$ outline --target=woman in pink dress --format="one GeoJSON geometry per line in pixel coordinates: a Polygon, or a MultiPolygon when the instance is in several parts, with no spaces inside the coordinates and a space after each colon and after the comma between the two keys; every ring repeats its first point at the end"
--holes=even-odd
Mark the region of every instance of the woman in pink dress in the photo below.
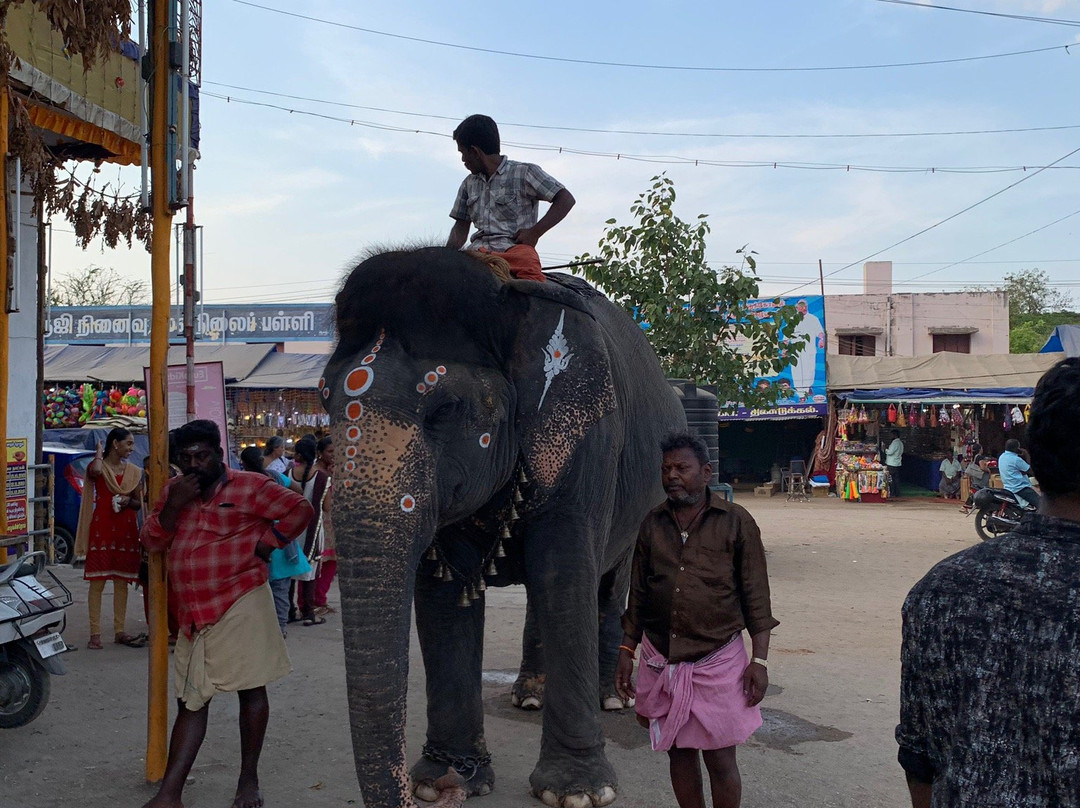
{"type": "Polygon", "coordinates": [[[141,508],[142,469],[126,460],[134,450],[134,440],[128,429],[114,428],[109,433],[104,445],[98,445],[95,457],[88,468],[79,523],[77,543],[86,548],[84,578],[90,583],[88,596],[90,636],[87,648],[101,650],[101,604],[106,581],[113,581],[114,643],[138,647],[146,645],[146,635],[130,635],[125,630],[128,586],[137,582],[142,555],[136,514],[141,508]]]}

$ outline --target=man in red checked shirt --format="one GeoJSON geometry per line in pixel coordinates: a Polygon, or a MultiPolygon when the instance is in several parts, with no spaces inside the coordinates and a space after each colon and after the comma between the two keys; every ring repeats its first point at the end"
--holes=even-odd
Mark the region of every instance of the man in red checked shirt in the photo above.
{"type": "Polygon", "coordinates": [[[174,597],[181,630],[174,652],[175,690],[179,708],[171,739],[166,771],[157,795],[143,808],[182,808],[181,793],[206,732],[209,700],[219,692],[238,692],[240,704],[241,770],[233,808],[258,808],[264,804],[258,786],[257,766],[269,717],[266,684],[290,673],[291,664],[275,615],[266,562],[272,550],[285,546],[306,527],[314,512],[307,500],[263,475],[231,470],[224,463],[219,429],[213,421],[195,419],[176,430],[178,464],[183,474],[170,481],[142,530],[141,541],[151,551],[167,551],[171,593],[174,597]]]}

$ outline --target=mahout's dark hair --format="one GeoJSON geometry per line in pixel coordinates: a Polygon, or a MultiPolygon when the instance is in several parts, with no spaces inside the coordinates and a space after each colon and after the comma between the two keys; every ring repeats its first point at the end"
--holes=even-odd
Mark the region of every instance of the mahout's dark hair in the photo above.
{"type": "Polygon", "coordinates": [[[107,456],[116,442],[125,440],[133,434],[129,430],[122,427],[114,427],[107,435],[103,451],[103,456],[107,456]]]}
{"type": "Polygon", "coordinates": [[[1080,466],[1077,462],[1080,441],[1077,436],[1080,422],[1080,358],[1072,357],[1063,360],[1046,372],[1038,382],[1031,405],[1027,434],[1032,469],[1043,494],[1050,498],[1071,495],[1080,495],[1080,466]]]}
{"type": "Polygon", "coordinates": [[[1021,447],[1020,440],[1012,438],[1005,441],[1005,451],[1015,452],[1014,453],[1019,451],[1021,447]]]}
{"type": "Polygon", "coordinates": [[[683,449],[690,449],[694,454],[696,458],[701,465],[711,464],[707,445],[701,438],[689,432],[673,432],[664,437],[661,443],[661,449],[662,453],[683,449]]]}
{"type": "Polygon", "coordinates": [[[219,427],[215,422],[205,419],[197,419],[184,424],[176,429],[176,443],[178,450],[186,448],[198,443],[205,443],[221,451],[221,436],[219,427]]]}
{"type": "Polygon", "coordinates": [[[241,451],[239,457],[242,467],[247,471],[259,473],[265,473],[265,469],[263,465],[263,454],[257,446],[249,446],[241,451]]]}
{"type": "Polygon", "coordinates": [[[453,133],[453,138],[458,145],[467,149],[476,146],[484,153],[488,155],[499,155],[501,148],[500,136],[496,122],[490,116],[475,114],[464,119],[455,129],[453,133]]]}

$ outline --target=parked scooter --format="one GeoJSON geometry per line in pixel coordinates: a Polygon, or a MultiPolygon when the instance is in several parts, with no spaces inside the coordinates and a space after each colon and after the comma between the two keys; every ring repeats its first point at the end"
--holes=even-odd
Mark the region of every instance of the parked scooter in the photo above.
{"type": "Polygon", "coordinates": [[[45,552],[35,552],[23,556],[0,568],[0,728],[14,728],[24,726],[38,716],[46,705],[50,692],[50,674],[62,675],[66,672],[59,655],[68,649],[61,633],[66,623],[65,610],[72,602],[71,593],[51,571],[45,570],[45,552]]]}
{"type": "Polygon", "coordinates": [[[1019,500],[1016,495],[1006,489],[992,488],[982,488],[975,492],[973,499],[976,531],[983,541],[993,537],[1013,531],[1017,528],[1025,511],[1035,509],[1019,500]]]}

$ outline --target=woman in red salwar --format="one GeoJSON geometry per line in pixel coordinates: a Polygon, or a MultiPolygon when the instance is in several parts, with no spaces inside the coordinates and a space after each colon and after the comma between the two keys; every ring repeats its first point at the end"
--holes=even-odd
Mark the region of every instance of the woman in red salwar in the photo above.
{"type": "Polygon", "coordinates": [[[88,595],[90,638],[87,648],[101,650],[101,603],[106,581],[113,581],[113,606],[114,642],[140,648],[147,643],[145,635],[132,635],[125,632],[128,586],[137,582],[142,557],[136,513],[141,509],[142,469],[127,460],[134,449],[134,440],[128,429],[114,428],[109,433],[104,445],[98,445],[96,455],[87,470],[77,535],[77,550],[84,548],[85,558],[84,579],[90,583],[88,595]]]}

